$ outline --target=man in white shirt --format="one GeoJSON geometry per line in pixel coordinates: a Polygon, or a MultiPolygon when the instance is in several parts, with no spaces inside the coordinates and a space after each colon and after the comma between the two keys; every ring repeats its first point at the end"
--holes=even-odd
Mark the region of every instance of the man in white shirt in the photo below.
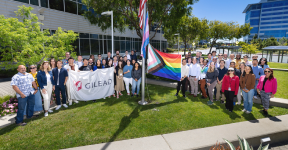
{"type": "Polygon", "coordinates": [[[189,68],[186,64],[186,60],[184,58],[182,61],[181,74],[181,78],[179,82],[178,80],[177,89],[177,94],[176,92],[175,96],[178,96],[178,94],[180,90],[180,86],[182,85],[182,91],[183,97],[187,97],[185,95],[186,88],[185,87],[186,81],[188,78],[189,72],[189,68]]]}
{"type": "Polygon", "coordinates": [[[66,84],[67,93],[69,104],[70,105],[72,105],[72,101],[76,102],[74,103],[78,103],[78,102],[77,100],[73,100],[71,99],[70,88],[71,85],[70,84],[71,81],[69,81],[70,80],[69,76],[69,72],[72,71],[76,71],[76,73],[79,69],[78,65],[76,64],[74,64],[74,60],[73,57],[69,57],[68,60],[68,64],[63,67],[68,71],[68,79],[67,83],[66,84]]]}
{"type": "Polygon", "coordinates": [[[230,54],[230,59],[227,59],[225,62],[225,67],[228,68],[230,67],[230,63],[231,61],[235,61],[235,55],[234,54],[230,54]]]}
{"type": "Polygon", "coordinates": [[[125,54],[123,57],[125,57],[126,56],[128,60],[131,60],[130,54],[129,54],[127,50],[126,49],[125,54]]]}
{"type": "Polygon", "coordinates": [[[75,62],[77,63],[75,64],[77,64],[79,68],[83,65],[83,63],[82,59],[83,59],[81,55],[78,55],[77,59],[79,60],[75,62]]]}
{"type": "Polygon", "coordinates": [[[191,87],[191,94],[188,95],[194,95],[194,97],[197,97],[198,91],[198,80],[201,72],[201,68],[199,64],[195,63],[197,62],[196,58],[193,58],[193,62],[192,60],[193,64],[191,66],[190,64],[189,73],[189,79],[191,87]]]}

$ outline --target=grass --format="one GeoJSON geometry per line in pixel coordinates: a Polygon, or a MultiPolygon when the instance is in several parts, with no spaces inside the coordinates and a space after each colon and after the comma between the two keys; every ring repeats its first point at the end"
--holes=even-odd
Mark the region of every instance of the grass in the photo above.
{"type": "Polygon", "coordinates": [[[0,105],[4,102],[8,101],[12,96],[8,95],[7,95],[3,97],[0,97],[0,105]]]}
{"type": "MultiPolygon", "coordinates": [[[[28,149],[61,149],[80,146],[108,142],[149,136],[181,131],[239,122],[243,121],[259,119],[264,117],[260,111],[263,107],[258,104],[254,104],[252,114],[246,114],[242,112],[243,106],[235,106],[233,114],[226,111],[225,106],[217,102],[212,106],[207,105],[207,99],[196,98],[189,96],[187,98],[179,97],[175,97],[176,90],[171,88],[152,85],[148,85],[150,97],[152,102],[149,105],[141,106],[137,103],[140,98],[130,97],[125,94],[118,99],[114,98],[103,99],[99,100],[95,103],[91,102],[81,102],[72,106],[67,109],[63,108],[50,114],[47,118],[42,116],[32,120],[25,120],[29,124],[24,127],[20,127],[13,124],[7,127],[0,129],[0,141],[1,149],[5,150],[28,149]]],[[[277,107],[272,107],[269,111],[270,117],[273,116],[288,114],[288,109],[277,107]]]]}
{"type": "Polygon", "coordinates": [[[272,68],[286,69],[288,69],[288,64],[286,63],[278,63],[272,62],[268,62],[269,67],[272,68]]]}
{"type": "Polygon", "coordinates": [[[273,73],[277,80],[277,86],[278,84],[277,90],[277,94],[276,92],[275,97],[280,98],[288,99],[288,84],[287,80],[288,72],[284,71],[273,71],[273,73]]]}

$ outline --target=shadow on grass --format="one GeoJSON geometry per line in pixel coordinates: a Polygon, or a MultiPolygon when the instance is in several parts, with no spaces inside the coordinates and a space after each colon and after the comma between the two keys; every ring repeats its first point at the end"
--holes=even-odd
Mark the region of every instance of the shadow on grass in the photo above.
{"type": "Polygon", "coordinates": [[[172,101],[156,104],[152,104],[143,106],[139,105],[135,107],[133,111],[131,112],[129,116],[124,116],[121,120],[118,130],[114,133],[107,143],[100,149],[102,150],[106,150],[109,146],[111,143],[111,142],[115,141],[115,140],[121,132],[123,132],[129,125],[132,121],[134,119],[135,119],[140,116],[139,113],[145,111],[160,107],[168,105],[175,103],[184,102],[189,102],[185,99],[183,98],[179,98],[172,101]]]}

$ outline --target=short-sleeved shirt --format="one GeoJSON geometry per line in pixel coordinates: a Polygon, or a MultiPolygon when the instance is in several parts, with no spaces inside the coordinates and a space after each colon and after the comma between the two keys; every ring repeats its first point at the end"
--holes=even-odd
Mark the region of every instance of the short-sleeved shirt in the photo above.
{"type": "MultiPolygon", "coordinates": [[[[33,94],[35,90],[34,89],[32,86],[32,82],[36,81],[35,80],[31,74],[25,72],[25,74],[23,74],[19,72],[17,74],[13,76],[11,82],[11,86],[15,85],[16,86],[17,86],[22,93],[26,96],[29,96],[31,92],[32,95],[33,94]]],[[[16,93],[17,98],[18,97],[21,97],[20,94],[16,93]]]]}

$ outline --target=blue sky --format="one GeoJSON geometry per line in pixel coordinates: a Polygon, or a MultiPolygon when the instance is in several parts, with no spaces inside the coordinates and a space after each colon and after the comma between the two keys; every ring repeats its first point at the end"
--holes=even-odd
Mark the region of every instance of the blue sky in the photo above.
{"type": "Polygon", "coordinates": [[[237,22],[241,25],[244,24],[245,18],[245,14],[242,13],[248,4],[251,4],[260,2],[260,0],[198,0],[200,1],[191,6],[193,7],[193,12],[192,10],[193,15],[201,19],[205,18],[209,20],[219,20],[224,22],[231,21],[237,22]]]}

